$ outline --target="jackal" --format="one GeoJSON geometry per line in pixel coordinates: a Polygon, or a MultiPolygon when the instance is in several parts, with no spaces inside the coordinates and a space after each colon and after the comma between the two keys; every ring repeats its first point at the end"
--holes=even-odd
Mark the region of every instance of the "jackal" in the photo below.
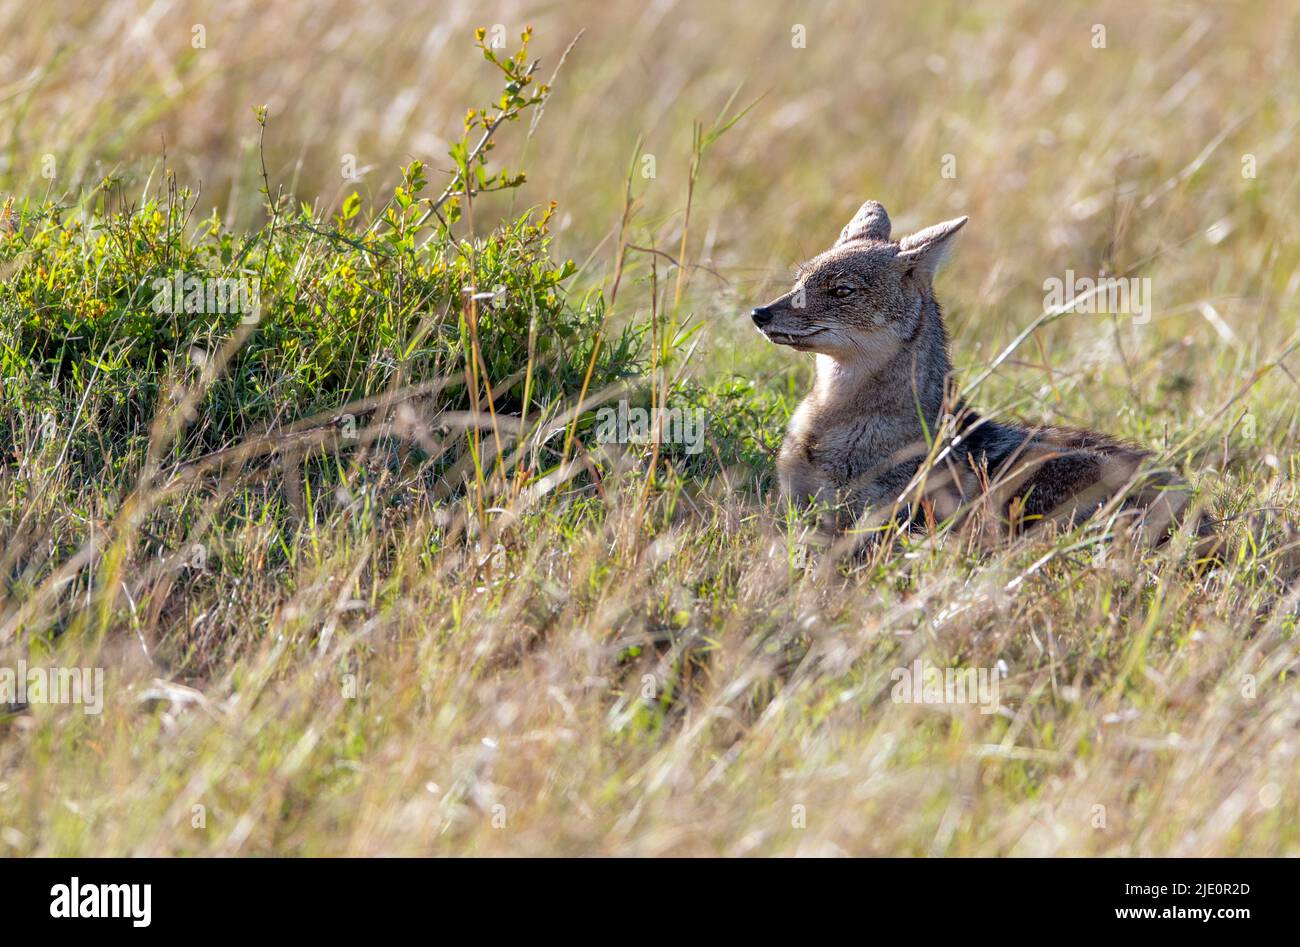
{"type": "Polygon", "coordinates": [[[955,394],[946,329],[932,283],[968,217],[945,221],[893,242],[889,217],[881,204],[868,200],[844,229],[833,246],[799,268],[792,291],[751,312],[756,327],[772,342],[816,355],[816,383],[793,415],[779,455],[778,470],[783,491],[795,503],[828,502],[837,513],[833,523],[841,529],[848,521],[876,525],[892,519],[915,527],[951,519],[962,523],[979,510],[982,525],[1012,532],[1048,521],[1073,524],[1107,506],[1134,522],[1150,540],[1163,537],[1189,501],[1188,490],[1167,472],[1150,470],[1147,452],[1093,431],[1003,423],[980,417],[955,394]]]}

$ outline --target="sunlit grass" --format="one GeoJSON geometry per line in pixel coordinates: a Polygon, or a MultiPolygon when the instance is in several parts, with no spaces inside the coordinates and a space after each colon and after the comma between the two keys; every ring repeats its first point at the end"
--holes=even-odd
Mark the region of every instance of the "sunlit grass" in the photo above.
{"type": "MultiPolygon", "coordinates": [[[[491,12],[382,3],[239,13],[226,5],[179,4],[135,34],[136,5],[108,2],[66,18],[33,4],[0,4],[0,25],[25,37],[0,58],[1,186],[18,213],[56,204],[118,228],[31,247],[36,219],[5,259],[5,443],[0,475],[0,662],[106,668],[104,713],[38,703],[0,719],[0,849],[7,854],[1294,854],[1300,850],[1300,700],[1296,695],[1297,343],[1300,244],[1293,218],[1300,94],[1291,78],[1300,15],[1283,3],[1202,12],[1194,7],[882,6],[865,18],[849,6],[745,14],[679,4],[502,9],[512,48],[528,22],[547,82],[579,29],[541,117],[506,124],[488,169],[527,170],[527,184],[476,198],[444,247],[445,269],[420,272],[356,246],[418,159],[434,199],[447,183],[466,108],[500,94],[471,37],[491,12]],[[810,365],[757,339],[744,313],[788,285],[790,265],[826,246],[865,197],[884,200],[900,232],[963,212],[973,218],[939,287],[963,380],[973,380],[1043,308],[1043,281],[1071,270],[1151,278],[1155,318],[1073,314],[1037,331],[974,394],[982,409],[1098,428],[1143,444],[1183,471],[1227,537],[1223,563],[1195,568],[1185,535],[1154,551],[1111,541],[1102,523],[987,550],[963,534],[917,535],[878,555],[832,563],[773,497],[773,453],[810,365]],[[123,287],[177,267],[168,247],[205,272],[271,225],[252,253],[280,315],[237,346],[239,371],[213,373],[180,357],[201,340],[96,320],[138,310],[123,287]],[[590,407],[622,386],[638,402],[703,406],[706,450],[604,450],[593,440],[590,407]],[[920,660],[939,668],[1004,668],[999,707],[895,703],[894,673],[920,660]],[[541,296],[542,321],[462,304],[463,288],[541,296]],[[164,165],[193,190],[183,240],[171,235],[164,165]],[[692,163],[693,127],[718,128],[758,103],[692,163]],[[173,382],[210,393],[188,408],[168,396],[173,382]],[[199,225],[215,210],[226,236],[204,245],[199,225]],[[264,141],[252,108],[269,105],[264,141]],[[348,154],[364,173],[340,177],[348,154]]],[[[421,205],[375,234],[412,235],[421,205]]]]}

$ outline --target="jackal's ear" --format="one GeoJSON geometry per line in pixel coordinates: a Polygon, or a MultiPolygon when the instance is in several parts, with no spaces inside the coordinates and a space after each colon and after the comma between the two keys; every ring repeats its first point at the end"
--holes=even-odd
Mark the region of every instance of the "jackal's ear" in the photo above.
{"type": "Polygon", "coordinates": [[[954,246],[956,233],[965,225],[969,218],[965,216],[934,225],[904,238],[900,242],[895,261],[897,266],[930,279],[947,260],[954,246]]]}
{"type": "Polygon", "coordinates": [[[842,230],[836,246],[859,240],[875,240],[887,243],[890,238],[891,222],[883,205],[875,201],[867,201],[862,205],[853,218],[842,230]]]}

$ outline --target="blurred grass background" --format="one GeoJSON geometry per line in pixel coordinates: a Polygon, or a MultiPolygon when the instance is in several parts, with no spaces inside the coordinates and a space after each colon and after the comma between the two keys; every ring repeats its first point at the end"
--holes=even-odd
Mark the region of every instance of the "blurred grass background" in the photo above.
{"type": "MultiPolygon", "coordinates": [[[[269,105],[268,163],[272,181],[331,212],[354,188],[371,197],[389,193],[401,166],[414,157],[442,169],[467,104],[492,93],[465,40],[475,26],[501,27],[510,39],[533,23],[545,78],[576,34],[583,34],[557,79],[555,95],[531,136],[503,135],[498,158],[527,168],[529,188],[480,203],[480,230],[513,202],[558,200],[557,250],[582,262],[609,242],[621,215],[623,178],[639,138],[654,161],[654,179],[635,175],[641,225],[672,245],[684,202],[692,123],[712,119],[732,95],[759,104],[708,156],[695,206],[696,255],[728,281],[706,280],[720,343],[751,339],[742,312],[830,240],[863,198],[884,200],[900,233],[958,213],[972,216],[946,299],[967,356],[985,359],[1038,312],[1044,278],[1065,273],[1136,272],[1155,279],[1161,338],[1207,330],[1195,303],[1209,299],[1245,347],[1280,342],[1288,328],[1263,314],[1281,298],[1294,299],[1298,249],[1286,214],[1297,203],[1293,161],[1300,93],[1289,62],[1300,39],[1300,11],[1286,2],[1204,4],[778,4],[744,12],[667,2],[617,8],[597,3],[380,3],[359,10],[349,3],[205,3],[2,4],[0,22],[14,41],[0,57],[0,117],[9,134],[0,153],[0,188],[21,193],[73,194],[111,172],[142,182],[165,161],[235,228],[260,223],[253,107],[269,105]],[[358,185],[341,177],[346,155],[360,172],[358,185]],[[1246,154],[1255,156],[1256,177],[1241,176],[1246,154]],[[46,155],[53,156],[55,176],[41,177],[46,155]]],[[[1043,333],[1049,352],[1060,336],[1089,337],[1075,325],[1043,333]]],[[[1191,370],[1175,354],[1167,378],[1191,370]]]]}
{"type": "MultiPolygon", "coordinates": [[[[1295,145],[1300,93],[1289,62],[1300,39],[1300,14],[1292,4],[873,4],[782,4],[744,13],[668,2],[613,8],[600,4],[372,3],[362,13],[348,3],[225,3],[3,4],[5,34],[21,38],[0,57],[0,116],[7,130],[0,187],[24,193],[71,194],[110,171],[140,182],[166,161],[235,227],[260,223],[252,107],[267,104],[272,117],[267,146],[272,180],[330,211],[352,190],[384,195],[413,156],[441,169],[466,107],[492,91],[465,41],[474,25],[501,26],[510,39],[531,22],[547,77],[574,36],[583,34],[556,81],[556,93],[532,136],[503,135],[499,159],[528,169],[528,189],[481,203],[480,230],[509,202],[558,200],[557,251],[583,262],[611,241],[621,212],[622,180],[639,137],[654,160],[654,179],[636,176],[641,225],[675,246],[684,201],[692,122],[711,120],[732,95],[760,103],[708,156],[695,206],[696,257],[727,280],[693,274],[716,343],[708,367],[778,370],[785,355],[760,350],[742,314],[788,277],[790,267],[825,246],[863,198],[884,200],[900,233],[959,213],[972,215],[944,300],[959,340],[958,365],[988,359],[1039,311],[1043,279],[1065,273],[1132,272],[1153,278],[1159,325],[1135,337],[1136,346],[1161,346],[1163,372],[1143,378],[1122,372],[1130,396],[1196,410],[1185,384],[1207,360],[1280,344],[1291,325],[1267,314],[1284,300],[1294,306],[1299,248],[1286,215],[1296,204],[1295,145]],[[1223,339],[1201,315],[1206,300],[1235,332],[1223,339]],[[350,154],[362,180],[343,181],[342,164],[350,154]],[[40,176],[46,154],[57,163],[53,181],[40,176]],[[1256,161],[1256,178],[1240,174],[1247,153],[1256,161]]],[[[1042,349],[1057,366],[1116,361],[1110,326],[1075,322],[1040,334],[1042,349]]],[[[594,278],[608,275],[612,252],[596,257],[594,278]]],[[[1040,374],[1010,402],[1036,397],[1040,374]]]]}

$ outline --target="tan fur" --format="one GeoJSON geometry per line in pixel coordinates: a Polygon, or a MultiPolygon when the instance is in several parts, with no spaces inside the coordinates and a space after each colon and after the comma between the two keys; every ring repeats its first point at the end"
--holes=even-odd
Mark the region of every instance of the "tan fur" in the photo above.
{"type": "Polygon", "coordinates": [[[753,312],[755,324],[770,341],[817,355],[814,388],[793,413],[777,463],[782,489],[796,503],[829,503],[843,514],[838,521],[880,521],[896,509],[910,522],[979,516],[1011,534],[1043,522],[1073,523],[1110,504],[1138,523],[1151,540],[1164,536],[1188,503],[1188,493],[1168,474],[1146,471],[1147,453],[1095,432],[997,423],[980,418],[952,395],[947,334],[931,283],[967,218],[943,222],[893,243],[884,206],[870,200],[859,210],[833,247],[800,268],[793,290],[753,312]],[[927,472],[922,465],[929,455],[937,461],[927,472]]]}

